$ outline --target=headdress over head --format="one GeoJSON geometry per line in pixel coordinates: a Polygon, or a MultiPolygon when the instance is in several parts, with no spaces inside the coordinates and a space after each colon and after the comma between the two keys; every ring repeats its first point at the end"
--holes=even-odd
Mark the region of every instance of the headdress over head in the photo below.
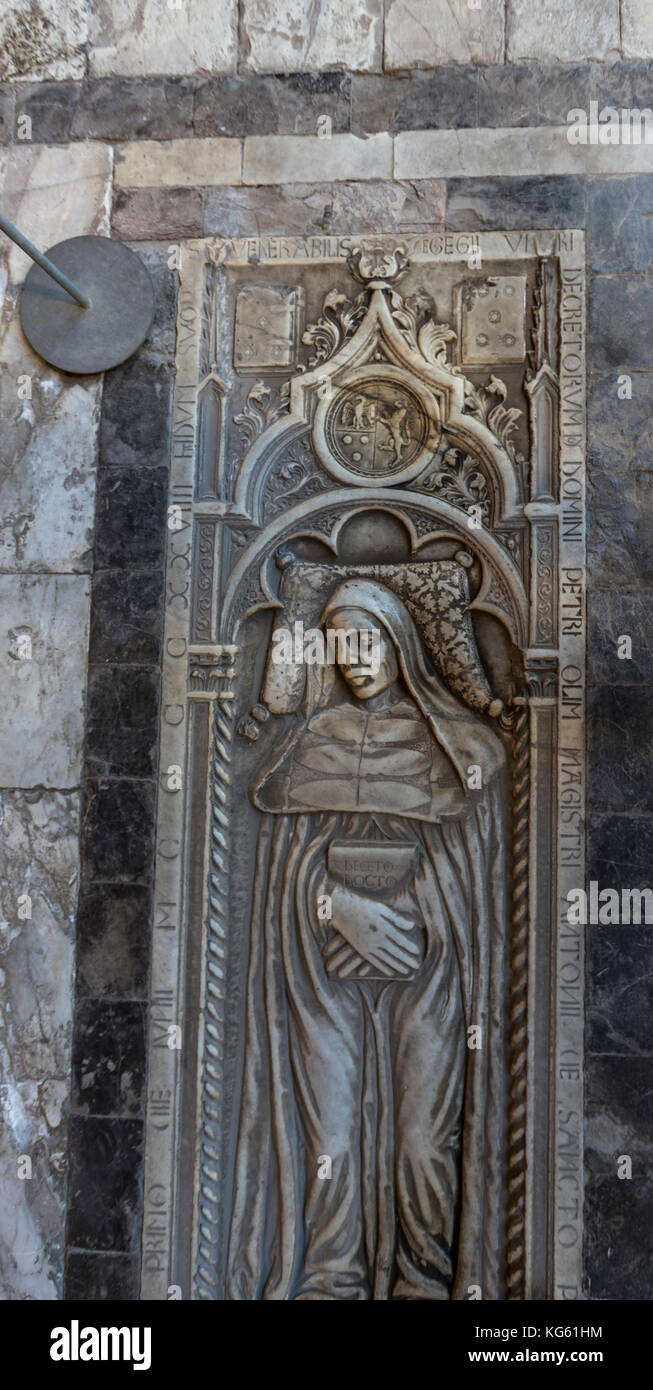
{"type": "Polygon", "coordinates": [[[320,622],[325,628],[340,610],[356,609],[370,615],[372,626],[382,627],[394,645],[401,674],[409,692],[438,742],[452,763],[464,787],[466,783],[465,769],[460,763],[452,743],[438,717],[467,721],[470,717],[458,700],[451,694],[427,661],[416,625],[403,601],[386,586],[367,578],[353,577],[338,585],[331,594],[321,614],[320,622]]]}
{"type": "MultiPolygon", "coordinates": [[[[419,649],[427,652],[433,666],[449,690],[460,696],[467,706],[483,713],[492,712],[493,696],[477,648],[469,610],[469,592],[466,568],[455,560],[411,560],[394,564],[350,565],[295,561],[287,565],[282,574],[279,596],[282,606],[276,617],[274,631],[292,626],[295,621],[302,621],[305,629],[317,626],[335,590],[345,583],[363,581],[381,586],[385,596],[382,607],[391,622],[391,597],[396,596],[407,611],[420,638],[419,649]]],[[[303,702],[307,670],[304,665],[274,661],[269,655],[259,697],[272,713],[289,713],[297,710],[303,702]]]]}

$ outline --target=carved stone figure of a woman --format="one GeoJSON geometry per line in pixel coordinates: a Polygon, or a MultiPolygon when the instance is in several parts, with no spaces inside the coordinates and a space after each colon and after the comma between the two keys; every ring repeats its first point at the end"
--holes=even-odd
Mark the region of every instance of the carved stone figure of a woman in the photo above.
{"type": "Polygon", "coordinates": [[[250,792],[263,817],[259,834],[251,926],[244,1055],[229,1241],[226,1298],[233,1300],[431,1300],[501,1296],[498,1279],[501,1219],[498,1199],[502,1102],[502,982],[505,924],[502,813],[503,746],[487,720],[465,707],[434,672],[406,606],[384,584],[351,578],[334,589],[321,616],[324,629],[381,632],[379,671],[349,661],[307,668],[306,700],[300,721],[259,772],[250,792]]]}

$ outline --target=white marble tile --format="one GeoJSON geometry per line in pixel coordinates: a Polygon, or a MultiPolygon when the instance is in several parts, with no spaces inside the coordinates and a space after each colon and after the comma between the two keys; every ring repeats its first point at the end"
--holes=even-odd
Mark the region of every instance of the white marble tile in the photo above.
{"type": "MultiPolygon", "coordinates": [[[[21,283],[33,262],[5,237],[0,241],[0,276],[4,290],[0,315],[0,570],[88,570],[94,510],[96,441],[101,384],[98,378],[75,379],[55,371],[34,353],[21,331],[18,308],[21,283]]],[[[37,245],[45,249],[70,236],[108,233],[111,183],[111,151],[99,144],[56,147],[24,145],[0,152],[3,210],[37,245]]]]}
{"type": "Polygon", "coordinates": [[[202,139],[180,139],[160,142],[154,141],[140,141],[128,142],[118,148],[115,171],[116,185],[124,187],[194,187],[239,184],[241,180],[242,148],[240,139],[210,138],[202,139]]]}
{"type": "Polygon", "coordinates": [[[392,177],[392,138],[386,134],[377,134],[364,139],[348,134],[337,134],[328,139],[309,136],[255,136],[246,138],[242,181],[246,184],[272,184],[341,181],[349,179],[380,179],[392,177]]]}
{"type": "Polygon", "coordinates": [[[4,715],[0,724],[0,763],[3,785],[17,788],[44,787],[69,788],[79,784],[81,774],[90,598],[90,580],[84,575],[25,575],[0,574],[0,707],[4,715]]]}
{"type": "Polygon", "coordinates": [[[26,366],[20,359],[3,368],[0,383],[0,571],[87,571],[91,570],[96,469],[96,441],[99,412],[100,383],[63,387],[59,377],[34,374],[31,401],[17,398],[19,369],[26,366]]]}
{"type": "Polygon", "coordinates": [[[618,60],[620,56],[619,0],[594,0],[590,3],[571,3],[567,0],[548,0],[542,5],[530,0],[510,0],[508,9],[507,56],[510,62],[529,60],[544,62],[581,62],[589,59],[618,60]]]}
{"type": "Polygon", "coordinates": [[[649,59],[653,58],[653,0],[621,0],[621,13],[623,52],[625,58],[636,58],[649,59]]]}
{"type": "Polygon", "coordinates": [[[651,167],[651,145],[598,145],[569,143],[568,127],[534,128],[437,130],[404,132],[395,137],[395,159],[394,174],[397,179],[434,179],[463,177],[538,176],[571,174],[589,174],[604,175],[649,172],[651,167]]]}
{"type": "Polygon", "coordinates": [[[235,69],[237,37],[237,0],[98,0],[93,1],[89,23],[90,52],[89,57],[91,75],[132,75],[157,74],[180,75],[198,72],[229,72],[235,69]]]}
{"type": "MultiPolygon", "coordinates": [[[[101,143],[90,142],[56,146],[25,143],[2,149],[0,153],[0,183],[3,213],[42,251],[69,237],[90,234],[108,235],[110,226],[112,153],[110,147],[101,143]]],[[[11,285],[21,284],[32,263],[28,256],[3,235],[0,241],[0,263],[11,285]]]]}
{"type": "Polygon", "coordinates": [[[88,0],[48,0],[47,4],[29,0],[3,0],[0,16],[0,78],[49,79],[83,78],[86,67],[85,45],[88,37],[88,0]]]}
{"type": "Polygon", "coordinates": [[[74,948],[73,919],[77,880],[79,795],[42,792],[0,792],[0,1191],[0,1300],[60,1298],[65,1224],[66,1108],[69,1091],[72,991],[74,948]]]}
{"type": "Polygon", "coordinates": [[[314,0],[288,0],[282,5],[271,5],[269,0],[242,0],[240,12],[241,62],[246,70],[271,73],[323,70],[338,68],[360,71],[378,70],[381,66],[382,0],[359,0],[355,5],[349,0],[323,0],[317,5],[314,0]]]}
{"type": "Polygon", "coordinates": [[[384,64],[386,69],[428,68],[445,64],[496,63],[502,61],[504,38],[504,0],[479,0],[474,6],[467,0],[389,0],[385,21],[384,64]]]}

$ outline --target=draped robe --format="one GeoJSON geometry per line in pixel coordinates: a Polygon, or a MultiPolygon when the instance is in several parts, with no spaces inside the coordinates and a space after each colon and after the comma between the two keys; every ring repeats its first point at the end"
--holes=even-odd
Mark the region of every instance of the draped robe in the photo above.
{"type": "Polygon", "coordinates": [[[262,817],[255,868],[246,1005],[244,1061],[227,1263],[226,1298],[233,1300],[435,1300],[476,1296],[499,1298],[502,1212],[499,1199],[503,1097],[503,982],[505,946],[505,873],[502,830],[503,747],[485,720],[463,707],[415,657],[416,634],[404,611],[403,690],[393,689],[374,711],[351,699],[315,709],[272,755],[251,790],[262,817]],[[420,964],[409,979],[366,980],[329,976],[324,957],[334,928],[316,912],[319,897],[329,893],[328,844],[389,841],[415,846],[418,860],[413,879],[391,899],[423,943],[420,964]],[[462,773],[472,764],[483,768],[482,789],[471,792],[462,773]]]}

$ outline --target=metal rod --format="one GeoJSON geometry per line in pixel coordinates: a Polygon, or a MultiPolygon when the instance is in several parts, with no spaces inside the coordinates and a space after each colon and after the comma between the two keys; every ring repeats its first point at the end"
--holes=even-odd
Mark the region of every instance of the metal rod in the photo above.
{"type": "Polygon", "coordinates": [[[92,308],[92,302],[73,282],[46,257],[9,221],[0,212],[0,229],[6,233],[24,252],[55,280],[84,308],[92,308]]]}

